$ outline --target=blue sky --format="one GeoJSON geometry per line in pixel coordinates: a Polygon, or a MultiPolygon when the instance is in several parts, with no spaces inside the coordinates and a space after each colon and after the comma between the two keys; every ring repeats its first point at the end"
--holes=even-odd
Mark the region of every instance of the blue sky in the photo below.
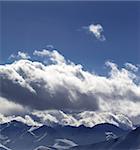
{"type": "Polygon", "coordinates": [[[73,61],[73,62],[82,64],[86,69],[90,70],[94,70],[102,74],[104,62],[107,60],[112,60],[120,66],[127,62],[132,62],[130,63],[136,64],[140,63],[140,28],[139,30],[140,22],[140,2],[2,2],[1,9],[2,16],[1,21],[2,30],[1,43],[1,58],[0,63],[5,63],[8,61],[8,57],[13,53],[15,53],[20,50],[21,51],[27,52],[30,54],[35,50],[40,50],[46,47],[46,45],[52,45],[62,54],[67,58],[73,61]],[[103,28],[104,32],[103,33],[106,38],[107,39],[104,41],[97,40],[94,35],[88,33],[82,26],[88,26],[91,24],[101,24],[103,28]]]}
{"type": "Polygon", "coordinates": [[[107,121],[109,117],[102,113],[107,112],[113,115],[124,114],[124,121],[121,117],[121,122],[126,123],[125,118],[134,124],[140,124],[140,55],[140,2],[79,2],[36,2],[6,2],[1,2],[1,30],[0,65],[0,79],[1,83],[0,98],[0,114],[25,114],[29,113],[32,117],[32,112],[37,110],[41,112],[52,109],[61,111],[68,114],[73,112],[79,115],[80,112],[91,111],[93,115],[95,112],[99,113],[92,123],[92,119],[88,118],[83,114],[85,121],[81,122],[87,122],[91,125],[98,124],[97,120],[112,122],[111,120],[107,121]],[[48,50],[48,45],[53,45],[54,49],[48,50]],[[78,64],[83,65],[83,68],[78,64]]]}

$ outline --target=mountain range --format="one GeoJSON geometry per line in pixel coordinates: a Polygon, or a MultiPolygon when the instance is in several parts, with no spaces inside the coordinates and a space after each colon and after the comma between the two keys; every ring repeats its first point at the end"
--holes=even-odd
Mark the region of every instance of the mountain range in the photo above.
{"type": "Polygon", "coordinates": [[[30,126],[21,122],[13,120],[13,121],[8,122],[6,123],[0,124],[0,150],[95,150],[136,150],[140,149],[140,127],[138,127],[134,129],[126,129],[121,128],[109,123],[104,123],[96,125],[92,127],[85,127],[84,125],[78,126],[80,127],[68,126],[57,125],[51,126],[46,125],[38,126],[30,126]]]}

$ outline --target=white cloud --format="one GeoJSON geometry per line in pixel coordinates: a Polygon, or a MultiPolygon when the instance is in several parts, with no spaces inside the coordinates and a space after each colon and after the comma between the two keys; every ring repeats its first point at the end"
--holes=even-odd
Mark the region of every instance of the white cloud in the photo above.
{"type": "Polygon", "coordinates": [[[28,53],[23,52],[19,51],[18,51],[17,55],[13,54],[10,55],[9,59],[30,59],[31,58],[28,53]]]}
{"type": "MultiPolygon", "coordinates": [[[[0,69],[1,91],[2,96],[12,102],[27,106],[33,109],[40,110],[54,109],[58,110],[79,112],[88,111],[108,112],[112,113],[116,112],[119,114],[123,114],[129,117],[136,117],[140,115],[139,106],[140,108],[140,83],[135,80],[140,77],[133,71],[127,68],[120,68],[114,63],[110,62],[106,62],[106,66],[111,68],[107,76],[102,76],[95,74],[89,72],[84,70],[81,65],[77,65],[73,63],[69,63],[62,55],[57,52],[51,51],[49,53],[47,49],[42,51],[36,51],[36,54],[41,55],[46,54],[49,59],[54,60],[52,64],[45,65],[39,62],[32,61],[28,60],[20,60],[16,61],[12,64],[0,65],[0,69]]],[[[60,113],[61,115],[56,116],[63,116],[63,123],[65,122],[69,124],[77,124],[77,122],[73,116],[60,113]]],[[[48,113],[45,118],[49,120],[54,120],[56,123],[61,120],[48,113]]],[[[88,120],[83,120],[85,125],[88,120]]],[[[93,125],[92,121],[90,124],[93,125]]],[[[91,120],[89,117],[89,122],[91,120]]]]}
{"type": "Polygon", "coordinates": [[[51,51],[45,49],[41,51],[39,51],[35,50],[33,54],[34,55],[42,57],[46,57],[50,59],[53,63],[66,63],[64,56],[63,56],[55,50],[51,51]]]}
{"type": "Polygon", "coordinates": [[[88,29],[89,32],[93,34],[96,38],[97,39],[101,41],[105,41],[106,39],[104,35],[103,34],[103,30],[104,32],[102,25],[100,24],[91,24],[87,27],[85,28],[88,29]]]}
{"type": "Polygon", "coordinates": [[[0,113],[5,114],[16,114],[14,113],[19,114],[23,113],[28,110],[26,109],[28,108],[23,107],[23,106],[18,104],[11,101],[8,101],[7,99],[0,97],[0,113]]]}

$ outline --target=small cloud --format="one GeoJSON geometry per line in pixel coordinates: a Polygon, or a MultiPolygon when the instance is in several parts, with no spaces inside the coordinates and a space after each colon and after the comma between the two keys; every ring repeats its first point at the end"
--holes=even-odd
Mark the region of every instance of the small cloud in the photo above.
{"type": "Polygon", "coordinates": [[[86,29],[95,36],[97,40],[104,41],[106,40],[105,36],[103,34],[103,30],[104,32],[102,25],[100,24],[91,24],[88,26],[84,27],[84,29],[86,29]]]}
{"type": "Polygon", "coordinates": [[[138,67],[130,63],[125,63],[125,67],[128,69],[132,70],[132,71],[136,72],[140,69],[138,67]]]}
{"type": "Polygon", "coordinates": [[[40,51],[36,50],[33,52],[33,55],[41,57],[46,57],[51,60],[51,62],[59,64],[66,63],[66,61],[63,55],[62,55],[57,51],[56,50],[50,51],[45,49],[40,51]]]}
{"type": "Polygon", "coordinates": [[[19,51],[18,52],[15,56],[15,54],[11,54],[9,58],[10,59],[30,59],[31,58],[28,53],[23,52],[19,51]]]}

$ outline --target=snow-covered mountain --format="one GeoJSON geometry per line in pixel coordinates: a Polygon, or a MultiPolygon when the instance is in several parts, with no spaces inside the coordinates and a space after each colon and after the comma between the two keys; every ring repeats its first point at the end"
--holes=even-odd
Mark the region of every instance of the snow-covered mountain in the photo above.
{"type": "Polygon", "coordinates": [[[136,148],[140,148],[140,127],[138,127],[134,130],[125,130],[112,124],[106,123],[96,125],[93,127],[86,127],[82,125],[78,127],[70,126],[64,126],[60,125],[50,126],[45,125],[39,126],[30,126],[18,121],[10,121],[12,122],[5,123],[0,125],[0,141],[1,145],[0,150],[80,150],[87,150],[102,149],[109,150],[107,149],[113,150],[125,148],[126,149],[136,148]]]}
{"type": "Polygon", "coordinates": [[[47,110],[43,111],[34,111],[24,115],[20,116],[16,115],[17,116],[10,116],[12,115],[7,116],[0,113],[0,124],[9,122],[14,120],[22,122],[30,126],[39,126],[43,125],[52,126],[57,125],[68,126],[73,126],[77,127],[83,125],[87,127],[92,127],[99,124],[105,123],[109,123],[117,126],[126,130],[127,129],[132,129],[139,123],[132,120],[126,115],[119,113],[113,113],[104,111],[102,112],[96,111],[92,111],[74,112],[66,112],[59,110],[47,110]]]}
{"type": "Polygon", "coordinates": [[[35,127],[29,126],[21,122],[15,121],[10,121],[12,122],[5,123],[0,125],[0,143],[14,150],[31,150],[39,146],[50,146],[59,149],[65,148],[69,148],[77,145],[94,143],[106,140],[106,132],[110,132],[114,133],[117,137],[121,136],[127,133],[128,131],[129,130],[126,131],[114,125],[106,123],[97,125],[91,128],[90,127],[86,127],[82,125],[78,127],[68,126],[55,125],[54,127],[43,125],[39,127],[35,127]]]}
{"type": "Polygon", "coordinates": [[[77,126],[83,125],[87,127],[92,127],[98,124],[104,123],[108,123],[113,124],[121,128],[128,129],[132,129],[134,124],[126,115],[118,113],[103,112],[95,111],[88,111],[78,112],[74,113],[64,112],[60,110],[48,110],[44,111],[36,111],[31,114],[33,115],[39,119],[43,124],[50,125],[57,124],[66,126],[67,125],[74,126],[79,127],[77,126]]]}

